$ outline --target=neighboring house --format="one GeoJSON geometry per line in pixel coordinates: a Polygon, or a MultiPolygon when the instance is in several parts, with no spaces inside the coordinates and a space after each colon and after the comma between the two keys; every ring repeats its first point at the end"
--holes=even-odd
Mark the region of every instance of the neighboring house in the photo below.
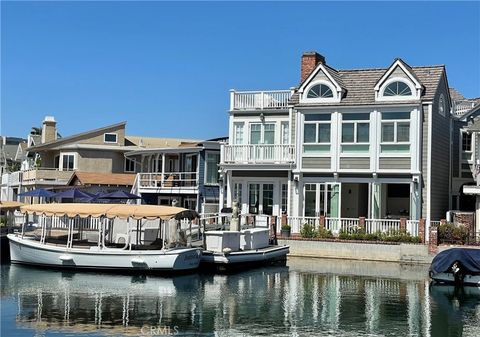
{"type": "Polygon", "coordinates": [[[452,178],[451,193],[452,198],[451,205],[451,210],[470,211],[475,211],[475,196],[463,193],[463,187],[469,185],[475,185],[475,177],[471,175],[475,170],[476,159],[480,158],[474,155],[478,149],[478,143],[475,129],[478,129],[478,122],[472,125],[473,121],[480,115],[480,99],[467,99],[456,90],[450,87],[450,91],[453,102],[452,113],[452,161],[451,174],[452,178]]]}
{"type": "Polygon", "coordinates": [[[21,167],[21,163],[24,158],[24,153],[22,152],[26,147],[26,140],[21,138],[0,136],[0,176],[2,177],[0,189],[0,200],[13,200],[16,196],[16,191],[10,187],[13,175],[18,175],[15,171],[19,171],[21,167]]]}
{"type": "Polygon", "coordinates": [[[171,140],[169,146],[160,146],[155,148],[134,150],[125,154],[131,169],[138,172],[132,192],[142,195],[143,200],[150,204],[170,205],[175,204],[182,207],[196,210],[203,213],[213,213],[218,212],[219,199],[220,195],[219,186],[220,141],[224,139],[215,139],[206,141],[180,140],[175,144],[171,140]]]}
{"type": "Polygon", "coordinates": [[[402,217],[413,220],[424,218],[428,222],[444,218],[449,208],[450,174],[450,156],[451,100],[445,67],[441,65],[412,67],[398,58],[388,68],[344,70],[328,65],[323,56],[314,52],[303,54],[301,62],[301,81],[299,86],[290,90],[241,92],[232,90],[230,96],[229,143],[222,146],[221,174],[227,188],[227,206],[231,206],[232,200],[239,200],[243,213],[278,215],[285,213],[292,217],[317,217],[323,215],[329,218],[344,218],[397,219],[402,217]]]}

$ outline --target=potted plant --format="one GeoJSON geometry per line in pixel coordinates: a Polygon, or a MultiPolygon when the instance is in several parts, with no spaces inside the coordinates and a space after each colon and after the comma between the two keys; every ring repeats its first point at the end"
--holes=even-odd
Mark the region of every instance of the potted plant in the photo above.
{"type": "Polygon", "coordinates": [[[284,237],[290,237],[291,231],[291,226],[287,224],[283,224],[285,225],[282,225],[281,230],[281,236],[284,237]]]}

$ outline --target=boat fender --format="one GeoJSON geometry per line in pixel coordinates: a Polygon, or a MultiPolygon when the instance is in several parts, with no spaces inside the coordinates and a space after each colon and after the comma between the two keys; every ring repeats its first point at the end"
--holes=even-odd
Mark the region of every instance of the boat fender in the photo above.
{"type": "Polygon", "coordinates": [[[60,260],[64,262],[68,261],[72,261],[73,259],[73,257],[72,256],[67,254],[62,254],[64,255],[60,255],[59,258],[60,260]]]}
{"type": "Polygon", "coordinates": [[[225,255],[229,255],[232,251],[232,249],[228,247],[227,247],[222,250],[224,254],[225,255]]]}
{"type": "Polygon", "coordinates": [[[145,264],[145,262],[142,258],[138,257],[135,257],[131,259],[131,262],[134,264],[145,264]]]}

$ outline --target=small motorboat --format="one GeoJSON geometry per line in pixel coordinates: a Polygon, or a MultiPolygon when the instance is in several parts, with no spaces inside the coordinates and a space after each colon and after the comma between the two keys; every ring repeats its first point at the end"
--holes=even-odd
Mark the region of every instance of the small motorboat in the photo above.
{"type": "Polygon", "coordinates": [[[189,244],[183,244],[179,239],[180,221],[192,216],[192,211],[183,208],[163,206],[145,205],[69,203],[71,204],[49,204],[27,205],[21,207],[21,212],[27,215],[34,215],[38,221],[33,227],[25,222],[20,233],[9,234],[11,262],[16,263],[58,268],[108,270],[137,271],[142,272],[151,271],[170,272],[192,270],[198,268],[201,257],[201,248],[194,248],[189,244]]]}
{"type": "Polygon", "coordinates": [[[480,287],[480,249],[470,248],[451,248],[443,251],[436,255],[431,264],[429,272],[430,277],[435,281],[440,283],[460,285],[475,286],[480,287]]]}

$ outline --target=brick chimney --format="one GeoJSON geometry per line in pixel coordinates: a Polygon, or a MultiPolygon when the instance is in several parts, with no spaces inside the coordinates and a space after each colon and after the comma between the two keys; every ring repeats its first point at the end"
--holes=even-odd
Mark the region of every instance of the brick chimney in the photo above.
{"type": "Polygon", "coordinates": [[[301,63],[301,83],[308,77],[318,64],[319,63],[321,63],[326,64],[325,59],[325,57],[321,55],[316,52],[304,52],[302,56],[301,63]]]}
{"type": "Polygon", "coordinates": [[[41,144],[53,141],[57,139],[56,121],[55,120],[53,116],[46,116],[43,122],[42,129],[42,131],[41,144]]]}

